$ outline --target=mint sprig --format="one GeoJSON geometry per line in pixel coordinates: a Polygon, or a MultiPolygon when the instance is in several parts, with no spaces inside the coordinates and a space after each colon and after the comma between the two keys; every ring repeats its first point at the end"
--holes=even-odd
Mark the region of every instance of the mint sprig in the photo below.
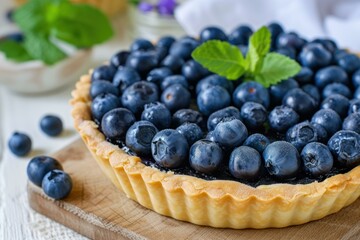
{"type": "Polygon", "coordinates": [[[301,70],[301,66],[295,61],[283,55],[275,53],[270,53],[271,39],[271,33],[266,27],[262,27],[250,37],[249,41],[248,52],[245,59],[239,48],[230,44],[227,42],[216,40],[211,40],[202,44],[193,51],[192,55],[193,59],[209,70],[230,80],[236,80],[245,75],[246,80],[254,80],[267,87],[289,78],[295,75],[301,70]]]}

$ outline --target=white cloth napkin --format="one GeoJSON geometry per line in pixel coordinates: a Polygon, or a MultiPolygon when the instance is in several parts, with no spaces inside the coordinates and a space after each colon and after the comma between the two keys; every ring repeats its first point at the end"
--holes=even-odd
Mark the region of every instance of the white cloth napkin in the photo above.
{"type": "Polygon", "coordinates": [[[327,37],[336,40],[339,46],[348,48],[354,51],[360,52],[360,0],[254,0],[190,0],[176,8],[175,17],[189,35],[197,36],[203,28],[210,25],[222,27],[228,34],[240,24],[246,24],[256,29],[273,21],[277,21],[283,25],[286,31],[296,31],[302,36],[310,40],[319,37],[327,37]]]}

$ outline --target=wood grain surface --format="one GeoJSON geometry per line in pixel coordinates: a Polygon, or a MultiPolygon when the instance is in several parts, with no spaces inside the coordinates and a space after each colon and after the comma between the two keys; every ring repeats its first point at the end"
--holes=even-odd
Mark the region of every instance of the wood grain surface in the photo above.
{"type": "Polygon", "coordinates": [[[30,206],[36,211],[92,239],[208,239],[316,239],[360,239],[360,200],[337,213],[317,221],[302,225],[278,229],[266,229],[262,230],[248,229],[243,230],[223,229],[217,229],[209,227],[199,226],[165,217],[143,207],[137,203],[129,199],[110,182],[101,171],[80,139],[53,155],[61,161],[66,172],[70,174],[73,180],[73,189],[71,193],[65,200],[55,201],[45,196],[41,189],[30,183],[28,185],[28,194],[30,206]]]}

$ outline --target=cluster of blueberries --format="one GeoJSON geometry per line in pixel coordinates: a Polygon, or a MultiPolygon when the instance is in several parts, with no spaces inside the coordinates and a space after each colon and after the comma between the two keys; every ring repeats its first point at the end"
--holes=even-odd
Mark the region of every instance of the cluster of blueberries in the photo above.
{"type": "Polygon", "coordinates": [[[93,72],[90,93],[92,100],[91,109],[93,118],[109,141],[119,144],[123,143],[134,153],[140,156],[149,156],[160,166],[167,169],[177,169],[188,166],[200,173],[213,175],[225,165],[232,176],[241,180],[252,181],[260,178],[266,174],[278,179],[293,179],[305,175],[315,178],[326,175],[335,167],[349,169],[360,164],[360,57],[338,48],[334,41],[326,39],[318,39],[307,41],[294,32],[284,32],[283,27],[275,22],[267,26],[272,34],[272,43],[271,50],[287,56],[299,62],[303,69],[294,77],[267,88],[254,81],[230,81],[223,77],[210,72],[192,59],[191,53],[200,43],[213,39],[225,41],[237,46],[246,55],[249,38],[253,32],[249,26],[240,26],[228,35],[216,27],[208,27],[202,30],[198,39],[187,36],[177,40],[170,36],[160,38],[155,45],[146,39],[136,39],[132,44],[129,51],[120,51],[110,58],[110,64],[97,67],[93,72]]]}

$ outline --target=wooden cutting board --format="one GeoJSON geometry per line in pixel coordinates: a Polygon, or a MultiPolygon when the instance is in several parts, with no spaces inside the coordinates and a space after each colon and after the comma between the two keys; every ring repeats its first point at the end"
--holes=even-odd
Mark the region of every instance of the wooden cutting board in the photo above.
{"type": "Polygon", "coordinates": [[[101,171],[81,140],[78,140],[53,155],[57,159],[61,161],[66,172],[70,174],[73,180],[73,189],[71,193],[65,200],[55,201],[45,196],[41,189],[30,183],[28,185],[28,195],[30,206],[36,211],[74,230],[79,233],[92,239],[172,239],[288,239],[339,239],[360,239],[360,200],[337,213],[320,220],[303,225],[278,229],[271,229],[259,230],[249,229],[243,230],[221,229],[199,226],[165,217],[143,207],[137,203],[129,199],[110,182],[101,171]]]}

